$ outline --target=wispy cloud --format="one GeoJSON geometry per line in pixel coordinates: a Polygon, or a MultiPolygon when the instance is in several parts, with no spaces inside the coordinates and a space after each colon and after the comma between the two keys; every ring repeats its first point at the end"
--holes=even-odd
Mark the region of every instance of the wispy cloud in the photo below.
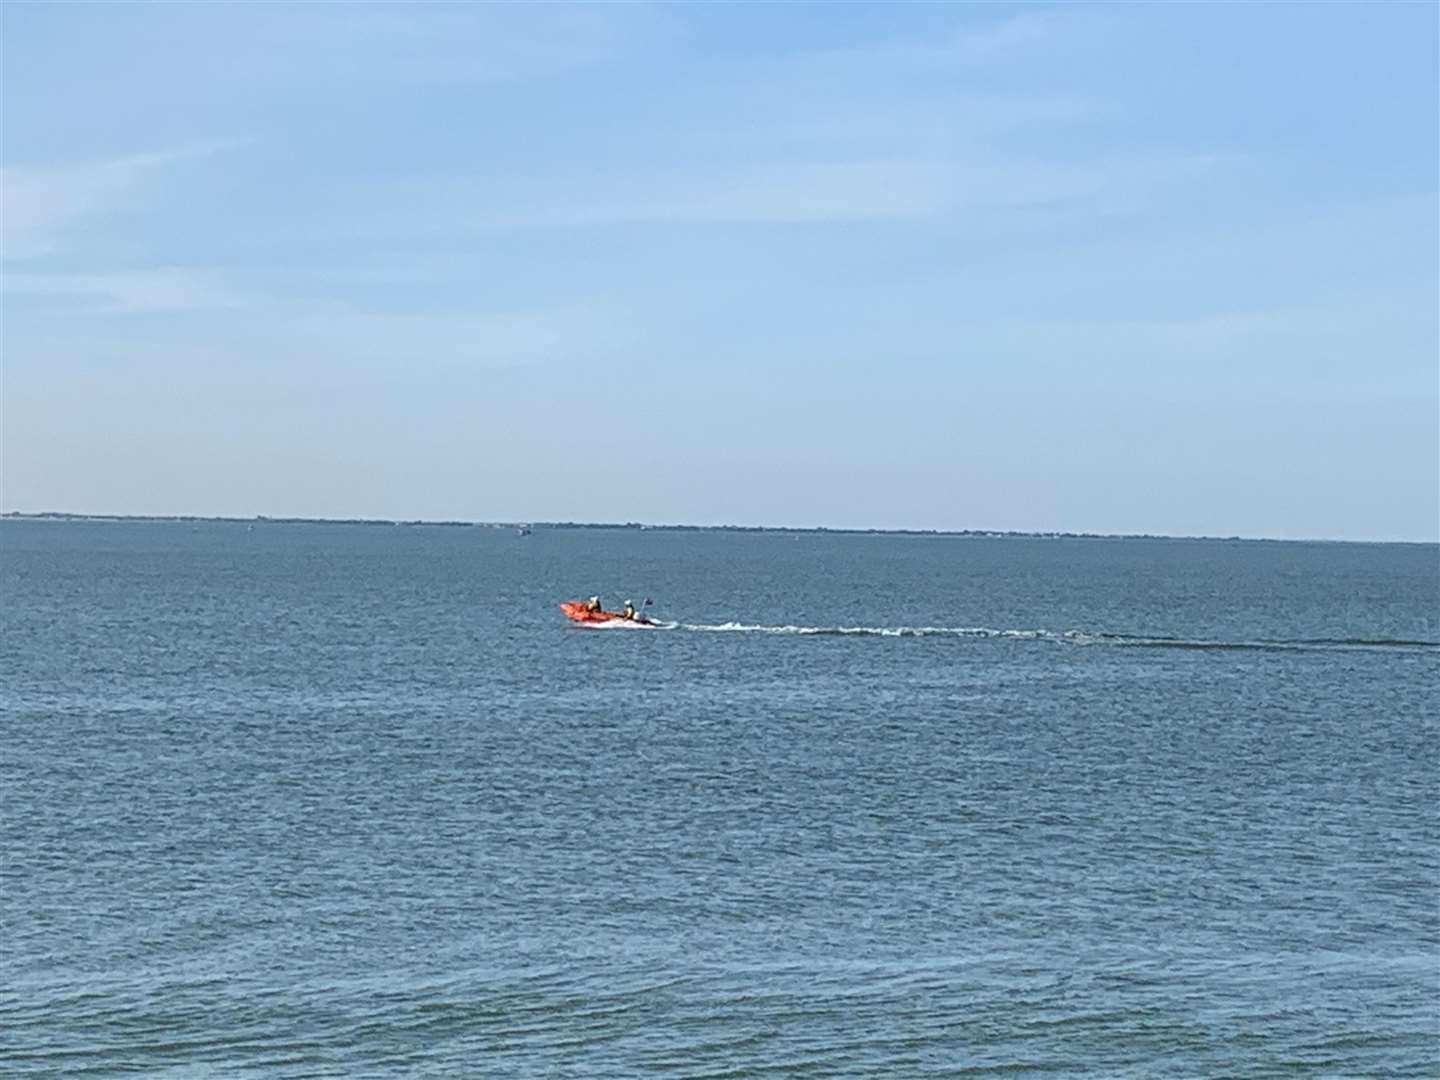
{"type": "MultiPolygon", "coordinates": [[[[411,5],[370,4],[340,9],[311,8],[324,48],[304,55],[305,74],[314,77],[317,58],[329,57],[320,67],[348,80],[354,77],[347,58],[357,50],[381,46],[377,77],[414,82],[506,82],[559,74],[611,61],[664,37],[668,21],[660,10],[644,5],[613,5],[555,4],[526,7],[502,4],[429,6],[420,17],[411,5]],[[337,39],[347,47],[336,48],[337,39]]],[[[296,11],[285,11],[286,35],[293,34],[296,11]]]]}
{"type": "Polygon", "coordinates": [[[202,92],[217,86],[242,89],[261,100],[290,97],[298,85],[309,92],[328,87],[481,85],[520,82],[566,75],[609,63],[667,40],[673,20],[661,7],[644,4],[421,4],[372,2],[359,4],[273,4],[215,3],[177,6],[164,20],[142,20],[143,31],[97,59],[101,75],[113,77],[129,71],[133,53],[149,54],[182,84],[194,83],[202,92]]]}
{"type": "Polygon", "coordinates": [[[296,385],[333,386],[336,382],[393,385],[463,382],[471,372],[519,367],[582,355],[618,340],[615,326],[595,312],[577,307],[475,313],[444,311],[425,313],[368,310],[340,303],[239,296],[215,282],[199,283],[180,275],[99,275],[94,283],[24,281],[24,287],[54,285],[53,294],[71,297],[88,283],[108,299],[60,321],[51,315],[7,321],[6,333],[13,360],[12,373],[31,370],[38,376],[47,369],[30,363],[32,356],[63,357],[122,370],[172,369],[186,378],[216,379],[227,370],[243,383],[248,373],[270,372],[266,378],[296,385]],[[203,308],[204,334],[197,337],[193,319],[135,320],[127,316],[147,312],[177,312],[203,308]]]}
{"type": "Polygon", "coordinates": [[[242,145],[238,140],[210,140],[167,150],[64,165],[0,167],[0,251],[6,259],[23,259],[52,253],[62,246],[65,232],[95,216],[133,207],[143,200],[147,187],[169,168],[188,160],[202,158],[242,145]]]}
{"type": "Polygon", "coordinates": [[[272,334],[280,347],[334,358],[344,364],[395,372],[401,380],[419,376],[424,372],[463,371],[473,368],[510,368],[550,359],[586,340],[586,315],[576,311],[512,312],[471,315],[450,313],[412,314],[366,311],[336,305],[310,307],[284,314],[272,334]]]}
{"type": "Polygon", "coordinates": [[[418,182],[409,198],[388,200],[422,208],[421,215],[443,215],[447,229],[460,223],[479,230],[589,227],[628,224],[791,224],[884,221],[958,221],[968,214],[1082,203],[1091,207],[1116,203],[1133,206],[1154,188],[1185,181],[1216,166],[1214,161],[1198,158],[1129,159],[1070,165],[978,154],[974,160],[887,159],[796,162],[706,170],[682,169],[586,177],[583,185],[538,177],[520,183],[418,182]]]}
{"type": "Polygon", "coordinates": [[[829,163],[798,163],[693,172],[683,171],[591,178],[581,190],[529,183],[523,191],[495,192],[471,191],[477,209],[465,215],[471,225],[482,228],[579,226],[650,222],[789,223],[913,218],[933,212],[944,197],[943,185],[935,172],[924,165],[900,161],[853,161],[829,163]]]}
{"type": "Polygon", "coordinates": [[[245,298],[202,273],[182,268],[164,268],[117,273],[71,274],[6,273],[0,276],[0,286],[6,294],[53,298],[72,302],[82,309],[110,313],[137,313],[239,307],[247,302],[245,298]]]}
{"type": "MultiPolygon", "coordinates": [[[[865,20],[863,33],[847,33],[843,20],[832,20],[831,32],[808,33],[788,46],[776,47],[760,38],[751,47],[725,54],[727,65],[714,67],[762,83],[791,80],[826,83],[834,76],[884,72],[906,78],[923,69],[956,72],[959,68],[1023,62],[1038,49],[1072,46],[1075,36],[1110,22],[1095,9],[1076,5],[1009,7],[998,5],[954,6],[945,18],[865,20]]],[[[678,20],[678,34],[702,56],[707,43],[703,36],[714,24],[704,19],[692,21],[678,20]]],[[[891,88],[871,83],[868,90],[884,94],[891,88]]],[[[783,27],[790,17],[772,9],[783,27]]],[[[783,109],[783,100],[771,103],[783,109]]]]}

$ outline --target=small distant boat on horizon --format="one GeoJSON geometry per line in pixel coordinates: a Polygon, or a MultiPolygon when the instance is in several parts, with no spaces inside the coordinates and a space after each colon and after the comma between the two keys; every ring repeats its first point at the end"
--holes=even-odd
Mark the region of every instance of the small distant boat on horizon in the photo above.
{"type": "Polygon", "coordinates": [[[516,534],[520,536],[531,536],[533,531],[531,527],[527,525],[521,525],[516,528],[516,534]]]}

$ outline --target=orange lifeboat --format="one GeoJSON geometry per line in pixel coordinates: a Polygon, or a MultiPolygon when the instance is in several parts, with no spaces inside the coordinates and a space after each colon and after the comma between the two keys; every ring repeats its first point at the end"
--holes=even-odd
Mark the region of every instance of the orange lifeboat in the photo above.
{"type": "Polygon", "coordinates": [[[583,624],[597,624],[613,622],[630,622],[642,625],[659,625],[656,621],[638,614],[632,619],[626,620],[622,613],[606,611],[591,611],[584,601],[568,601],[560,604],[560,609],[567,618],[576,623],[583,624]]]}

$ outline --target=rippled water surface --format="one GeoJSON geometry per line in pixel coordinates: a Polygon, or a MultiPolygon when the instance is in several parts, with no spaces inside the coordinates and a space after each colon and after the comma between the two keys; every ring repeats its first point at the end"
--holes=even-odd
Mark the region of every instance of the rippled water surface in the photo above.
{"type": "Polygon", "coordinates": [[[10,522],[0,525],[0,873],[0,1071],[9,1076],[851,1075],[1440,1076],[1440,554],[1435,547],[540,530],[528,537],[479,528],[10,522]],[[599,591],[611,603],[653,595],[665,628],[619,632],[568,627],[555,603],[599,591]]]}

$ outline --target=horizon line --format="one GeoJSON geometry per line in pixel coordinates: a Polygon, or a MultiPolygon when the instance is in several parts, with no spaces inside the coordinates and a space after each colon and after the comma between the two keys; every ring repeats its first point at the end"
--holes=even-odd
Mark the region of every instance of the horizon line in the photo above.
{"type": "Polygon", "coordinates": [[[1231,534],[1181,534],[1130,532],[1101,532],[1054,529],[1031,529],[868,527],[720,524],[691,524],[672,522],[545,520],[483,520],[435,518],[322,517],[297,515],[155,514],[97,513],[69,511],[7,511],[0,511],[0,520],[61,522],[66,521],[161,523],[323,524],[361,526],[412,526],[526,529],[592,529],[654,531],[713,531],[812,534],[926,536],[973,538],[1090,539],[1111,540],[1129,539],[1227,542],[1440,545],[1440,539],[1350,539],[1323,537],[1283,537],[1231,534]]]}

